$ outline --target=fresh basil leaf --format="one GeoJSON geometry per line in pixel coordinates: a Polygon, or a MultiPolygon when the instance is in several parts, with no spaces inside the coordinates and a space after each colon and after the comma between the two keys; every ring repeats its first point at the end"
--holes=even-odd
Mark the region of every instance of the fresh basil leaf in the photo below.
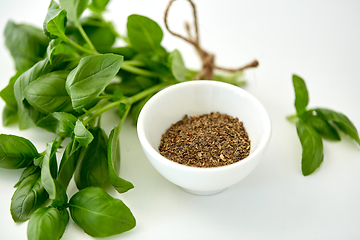
{"type": "Polygon", "coordinates": [[[101,13],[106,10],[106,7],[109,1],[110,0],[92,0],[91,4],[89,5],[89,9],[90,9],[95,12],[100,13],[101,13]]]}
{"type": "Polygon", "coordinates": [[[149,52],[156,52],[160,49],[160,45],[163,37],[163,33],[161,27],[154,21],[144,16],[133,14],[128,17],[127,26],[127,30],[129,39],[133,48],[138,52],[148,53],[149,52]]]}
{"type": "MultiPolygon", "coordinates": [[[[82,23],[83,28],[92,43],[96,49],[100,52],[111,52],[111,48],[115,42],[116,38],[116,35],[115,35],[113,30],[109,24],[103,20],[98,18],[92,17],[86,19],[86,21],[82,23]]],[[[82,42],[81,40],[80,45],[82,42]]]]}
{"type": "Polygon", "coordinates": [[[42,208],[38,209],[31,217],[28,224],[27,229],[27,236],[28,240],[59,240],[62,236],[64,232],[69,221],[69,212],[65,209],[59,209],[52,206],[42,208]]]}
{"type": "Polygon", "coordinates": [[[5,43],[11,54],[15,62],[15,66],[18,71],[25,71],[31,67],[37,62],[42,59],[44,55],[49,41],[40,29],[29,25],[23,24],[16,24],[12,21],[8,21],[6,25],[4,33],[5,37],[5,43]]]}
{"type": "Polygon", "coordinates": [[[5,106],[2,113],[2,121],[4,126],[8,126],[12,124],[17,122],[18,120],[18,115],[17,110],[13,108],[8,106],[9,105],[5,105],[5,106]]]}
{"type": "Polygon", "coordinates": [[[315,111],[311,110],[309,110],[303,114],[302,118],[305,122],[313,127],[318,133],[322,137],[329,140],[340,141],[341,139],[336,129],[324,119],[314,114],[315,111]]]}
{"type": "Polygon", "coordinates": [[[104,55],[87,56],[81,59],[78,66],[74,70],[70,72],[66,81],[66,89],[71,99],[73,107],[75,110],[79,111],[88,104],[94,100],[103,92],[106,87],[117,74],[123,61],[123,57],[119,55],[109,54],[102,54],[104,55]]]}
{"type": "Polygon", "coordinates": [[[70,136],[74,129],[76,124],[77,118],[71,114],[64,112],[53,112],[55,113],[51,113],[37,122],[37,126],[47,130],[48,131],[55,133],[59,136],[62,137],[70,137],[70,136]]]}
{"type": "Polygon", "coordinates": [[[23,72],[19,71],[10,79],[10,80],[8,85],[3,89],[2,89],[0,93],[0,97],[5,101],[6,105],[14,109],[15,110],[17,110],[17,103],[14,92],[14,85],[16,81],[23,72]]]}
{"type": "Polygon", "coordinates": [[[32,164],[34,158],[38,157],[39,153],[33,144],[28,140],[22,137],[17,136],[13,135],[0,134],[0,167],[8,169],[15,169],[24,168],[32,164]]]}
{"type": "Polygon", "coordinates": [[[309,102],[309,98],[308,93],[305,82],[302,78],[296,75],[293,75],[293,84],[295,92],[295,104],[296,111],[299,117],[300,115],[304,113],[309,102]]]}
{"type": "Polygon", "coordinates": [[[18,187],[23,180],[29,176],[36,173],[41,169],[37,167],[39,166],[37,166],[33,164],[25,168],[21,175],[19,180],[14,186],[14,188],[18,187]]]}
{"type": "Polygon", "coordinates": [[[179,81],[184,81],[186,78],[186,68],[183,61],[182,57],[179,51],[178,50],[174,50],[169,56],[169,60],[170,68],[175,79],[179,81]]]}
{"type": "Polygon", "coordinates": [[[65,89],[65,82],[69,72],[67,71],[54,71],[40,77],[33,81],[24,89],[23,94],[28,103],[38,110],[45,113],[61,112],[62,111],[67,112],[71,112],[72,110],[71,100],[65,89]]]}
{"type": "Polygon", "coordinates": [[[63,153],[59,169],[58,180],[62,185],[65,189],[67,188],[69,183],[72,178],[76,168],[80,151],[81,147],[79,143],[76,140],[72,139],[71,140],[66,147],[64,152],[63,153]]]}
{"type": "Polygon", "coordinates": [[[67,16],[68,20],[74,23],[76,23],[79,19],[87,7],[88,3],[88,0],[59,0],[60,6],[67,11],[67,16]]]}
{"type": "Polygon", "coordinates": [[[341,113],[329,109],[321,108],[318,108],[314,109],[319,116],[329,122],[334,124],[342,131],[346,134],[348,135],[360,145],[360,141],[358,132],[356,128],[352,122],[348,119],[348,117],[341,113]]]}
{"type": "Polygon", "coordinates": [[[54,141],[50,143],[48,143],[42,163],[41,168],[41,180],[42,184],[49,195],[49,197],[52,201],[52,206],[61,206],[67,202],[67,196],[65,190],[58,180],[56,180],[57,176],[57,166],[56,153],[57,149],[56,142],[55,138],[54,141]]]}
{"type": "Polygon", "coordinates": [[[22,222],[28,220],[33,212],[43,205],[48,199],[48,195],[41,183],[41,178],[39,169],[34,173],[29,175],[21,181],[18,187],[14,193],[11,200],[10,210],[12,217],[15,222],[22,222]]]}
{"type": "Polygon", "coordinates": [[[60,9],[59,5],[54,1],[52,0],[48,9],[48,11],[43,24],[43,29],[45,34],[50,38],[59,38],[57,37],[63,38],[65,35],[65,30],[67,19],[66,17],[67,13],[65,9],[60,9]]]}
{"type": "Polygon", "coordinates": [[[88,131],[80,120],[77,120],[75,126],[74,130],[75,140],[80,143],[83,147],[86,147],[93,141],[94,137],[92,133],[88,131]]]}
{"type": "Polygon", "coordinates": [[[110,52],[112,52],[112,53],[124,56],[124,60],[129,60],[133,58],[136,54],[136,51],[130,46],[125,46],[123,47],[119,47],[111,48],[110,52]]]}
{"type": "Polygon", "coordinates": [[[304,122],[303,120],[299,119],[296,125],[297,129],[298,136],[302,146],[302,161],[301,159],[302,167],[302,172],[304,176],[310,175],[312,173],[319,167],[322,162],[324,157],[323,152],[323,145],[322,140],[318,133],[309,125],[304,122]]]}
{"type": "Polygon", "coordinates": [[[109,137],[108,152],[108,158],[109,176],[109,180],[112,185],[119,193],[123,193],[126,192],[134,187],[132,183],[118,176],[118,174],[120,166],[120,143],[119,139],[120,129],[119,127],[115,127],[111,132],[109,137]]]}
{"type": "Polygon", "coordinates": [[[136,221],[130,210],[122,201],[111,196],[102,189],[97,187],[89,187],[81,190],[72,196],[69,203],[70,214],[75,223],[84,230],[84,232],[93,237],[106,237],[122,233],[130,230],[135,227],[136,221]]]}
{"type": "Polygon", "coordinates": [[[79,157],[74,177],[75,182],[78,189],[83,189],[87,187],[92,186],[102,187],[107,180],[109,175],[107,159],[107,143],[108,139],[104,131],[100,127],[95,129],[89,129],[94,137],[94,138],[90,144],[86,148],[82,148],[79,157]]]}
{"type": "Polygon", "coordinates": [[[59,38],[55,39],[52,39],[48,46],[47,51],[47,57],[50,61],[51,64],[53,60],[56,56],[63,55],[64,57],[63,62],[69,61],[70,62],[74,62],[71,64],[75,66],[74,67],[70,66],[71,67],[65,66],[67,67],[63,69],[71,69],[75,68],[78,63],[80,59],[80,56],[74,48],[67,44],[62,42],[63,41],[59,38]]]}

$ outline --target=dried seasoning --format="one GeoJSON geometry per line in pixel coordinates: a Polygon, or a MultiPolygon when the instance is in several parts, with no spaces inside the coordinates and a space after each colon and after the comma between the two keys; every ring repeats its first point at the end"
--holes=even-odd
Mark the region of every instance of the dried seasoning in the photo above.
{"type": "Polygon", "coordinates": [[[174,124],[163,134],[159,148],[160,154],[172,161],[188,166],[199,167],[204,167],[208,168],[228,165],[239,161],[249,156],[250,150],[250,140],[243,124],[238,118],[216,112],[199,116],[188,117],[186,114],[182,120],[174,124]]]}

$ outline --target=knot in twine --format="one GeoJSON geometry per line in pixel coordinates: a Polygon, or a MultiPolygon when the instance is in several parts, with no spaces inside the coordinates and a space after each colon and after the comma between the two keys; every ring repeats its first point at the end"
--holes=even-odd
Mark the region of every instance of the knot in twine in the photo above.
{"type": "Polygon", "coordinates": [[[201,47],[199,40],[199,36],[197,16],[195,4],[190,0],[188,0],[192,6],[193,12],[195,32],[195,37],[191,35],[190,29],[190,25],[186,22],[186,28],[188,37],[181,36],[180,34],[174,32],[169,28],[167,19],[168,17],[168,12],[171,6],[175,0],[171,0],[168,5],[166,9],[164,19],[165,25],[168,31],[173,35],[180,38],[193,45],[201,59],[202,63],[202,69],[194,78],[194,80],[204,79],[211,80],[213,79],[214,69],[217,69],[229,72],[235,72],[242,71],[249,68],[257,67],[259,64],[257,60],[255,60],[248,64],[244,66],[237,68],[233,69],[221,67],[217,66],[214,61],[215,57],[214,54],[209,53],[201,47]]]}

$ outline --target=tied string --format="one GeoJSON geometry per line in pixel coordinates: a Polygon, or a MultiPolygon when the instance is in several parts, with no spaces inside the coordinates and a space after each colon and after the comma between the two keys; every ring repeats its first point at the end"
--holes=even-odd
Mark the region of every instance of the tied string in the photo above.
{"type": "Polygon", "coordinates": [[[190,25],[186,22],[186,29],[188,37],[181,36],[180,34],[174,32],[169,28],[167,19],[169,10],[171,6],[175,0],[171,0],[168,5],[166,9],[164,19],[165,25],[168,31],[173,35],[180,38],[193,45],[201,59],[202,63],[202,69],[194,78],[194,80],[205,79],[209,80],[213,79],[213,75],[214,69],[217,69],[229,72],[235,72],[242,71],[249,68],[257,67],[259,64],[257,60],[254,61],[246,65],[239,68],[233,69],[221,67],[217,66],[214,61],[215,56],[202,48],[199,41],[199,36],[197,16],[195,4],[190,0],[188,0],[192,7],[193,11],[194,22],[195,32],[195,36],[192,36],[190,29],[190,25]]]}

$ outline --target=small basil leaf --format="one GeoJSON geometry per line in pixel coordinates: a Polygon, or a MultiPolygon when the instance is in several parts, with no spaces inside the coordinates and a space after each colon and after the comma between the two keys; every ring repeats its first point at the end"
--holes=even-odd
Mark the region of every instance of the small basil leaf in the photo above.
{"type": "Polygon", "coordinates": [[[300,115],[304,113],[309,102],[309,98],[308,93],[305,82],[304,81],[302,78],[296,75],[293,75],[293,84],[295,92],[295,104],[296,111],[299,117],[300,115]]]}
{"type": "Polygon", "coordinates": [[[89,235],[93,237],[101,237],[101,238],[110,236],[128,231],[135,227],[136,221],[130,210],[122,201],[111,196],[102,189],[97,187],[88,187],[74,194],[70,200],[69,205],[70,213],[73,221],[89,235]]]}
{"type": "Polygon", "coordinates": [[[62,137],[70,137],[70,136],[74,129],[76,124],[77,118],[71,114],[64,112],[53,112],[55,113],[51,113],[37,122],[37,126],[47,130],[48,131],[55,133],[59,136],[62,137]]]}
{"type": "Polygon", "coordinates": [[[318,133],[309,125],[304,122],[303,120],[299,119],[296,125],[297,129],[298,136],[302,146],[302,161],[301,159],[302,167],[302,172],[304,176],[310,175],[312,173],[319,167],[323,160],[324,155],[323,154],[323,145],[322,140],[318,133]]]}
{"type": "Polygon", "coordinates": [[[318,108],[314,109],[318,115],[329,122],[333,123],[341,130],[346,134],[348,135],[360,145],[360,141],[358,132],[356,128],[352,122],[348,119],[348,117],[343,114],[329,109],[321,108],[318,108]]]}
{"type": "Polygon", "coordinates": [[[133,48],[138,52],[142,52],[146,53],[151,52],[155,52],[159,50],[161,42],[163,37],[163,33],[161,27],[157,23],[150,19],[144,16],[133,14],[128,17],[127,26],[127,30],[129,39],[133,48]]]}
{"type": "Polygon", "coordinates": [[[75,126],[74,130],[75,140],[80,143],[80,145],[86,147],[93,141],[94,137],[91,132],[88,131],[80,120],[77,120],[75,126]]]}
{"type": "Polygon", "coordinates": [[[83,27],[86,33],[90,39],[92,43],[97,50],[101,52],[110,52],[112,46],[115,42],[116,38],[116,36],[111,28],[108,23],[101,22],[100,20],[94,19],[96,23],[96,25],[90,25],[84,24],[83,27]]]}
{"type": "Polygon", "coordinates": [[[18,120],[18,115],[17,110],[13,108],[8,106],[9,105],[5,105],[5,106],[2,113],[2,121],[4,126],[8,126],[12,124],[17,122],[18,120]]]}
{"type": "Polygon", "coordinates": [[[180,81],[184,81],[186,78],[186,68],[184,64],[183,60],[179,51],[178,50],[174,50],[169,56],[169,62],[172,73],[176,80],[180,81]]]}
{"type": "Polygon", "coordinates": [[[130,182],[118,176],[117,172],[119,171],[120,165],[120,143],[119,139],[120,129],[119,127],[115,127],[111,132],[109,137],[108,152],[108,158],[109,176],[109,180],[110,182],[113,186],[119,193],[123,193],[133,188],[134,188],[133,184],[130,182]]]}
{"type": "Polygon", "coordinates": [[[100,13],[104,11],[105,11],[106,7],[107,3],[108,5],[109,0],[92,0],[91,4],[89,5],[89,9],[90,9],[95,12],[100,13]]]}
{"type": "Polygon", "coordinates": [[[27,236],[28,240],[59,240],[62,236],[69,221],[69,212],[65,209],[58,209],[52,206],[42,208],[38,209],[31,217],[28,224],[27,229],[27,236]]]}
{"type": "Polygon", "coordinates": [[[83,13],[87,7],[88,3],[88,0],[59,0],[60,6],[67,11],[67,17],[71,22],[76,23],[83,13]]]}
{"type": "Polygon", "coordinates": [[[29,25],[23,24],[16,24],[12,21],[8,21],[6,25],[4,33],[5,37],[5,43],[11,54],[15,62],[15,66],[18,71],[26,71],[31,67],[38,61],[43,58],[49,41],[40,29],[29,25]]]}
{"type": "Polygon", "coordinates": [[[86,148],[82,148],[79,156],[78,163],[76,169],[74,178],[76,185],[78,189],[83,189],[90,186],[95,186],[102,187],[103,185],[108,179],[109,171],[108,173],[107,152],[107,136],[101,128],[98,128],[90,130],[94,138],[90,144],[86,148]]]}
{"type": "Polygon", "coordinates": [[[76,168],[80,151],[81,147],[79,143],[76,140],[72,139],[68,144],[63,153],[62,158],[60,164],[58,178],[59,181],[65,189],[66,189],[69,183],[72,178],[76,168]]]}
{"type": "Polygon", "coordinates": [[[34,145],[28,140],[22,137],[17,136],[13,135],[0,134],[0,167],[10,169],[15,169],[24,168],[32,164],[33,159],[39,156],[38,152],[34,145]]]}
{"type": "Polygon", "coordinates": [[[39,168],[35,173],[29,175],[21,181],[18,187],[14,193],[11,200],[10,210],[12,217],[15,222],[22,222],[28,220],[33,212],[43,205],[48,199],[48,195],[41,183],[40,170],[39,168]]]}
{"type": "Polygon", "coordinates": [[[66,35],[65,34],[65,30],[67,18],[66,17],[67,13],[65,9],[60,9],[60,8],[56,2],[52,0],[48,9],[48,11],[43,24],[44,33],[50,38],[55,38],[59,37],[61,38],[66,35]]]}
{"type": "Polygon", "coordinates": [[[315,112],[312,110],[310,110],[303,114],[302,118],[305,122],[313,127],[320,135],[322,137],[329,140],[340,141],[341,139],[336,129],[324,119],[318,116],[313,114],[315,112]]]}
{"type": "Polygon", "coordinates": [[[14,186],[14,188],[18,187],[23,180],[29,176],[36,173],[41,169],[37,168],[39,167],[35,165],[31,165],[24,169],[24,170],[21,175],[19,180],[14,186]]]}
{"type": "Polygon", "coordinates": [[[73,107],[75,110],[79,111],[88,104],[94,100],[103,92],[106,87],[117,74],[123,61],[123,57],[119,55],[109,54],[102,54],[104,55],[88,56],[81,59],[78,66],[74,70],[70,72],[66,81],[66,89],[71,99],[73,107]]]}
{"type": "Polygon", "coordinates": [[[72,110],[71,100],[67,93],[65,89],[65,82],[69,72],[67,71],[54,71],[38,78],[32,82],[23,90],[23,94],[27,101],[34,107],[38,110],[45,113],[60,112],[62,111],[67,112],[73,111],[72,110]]]}

